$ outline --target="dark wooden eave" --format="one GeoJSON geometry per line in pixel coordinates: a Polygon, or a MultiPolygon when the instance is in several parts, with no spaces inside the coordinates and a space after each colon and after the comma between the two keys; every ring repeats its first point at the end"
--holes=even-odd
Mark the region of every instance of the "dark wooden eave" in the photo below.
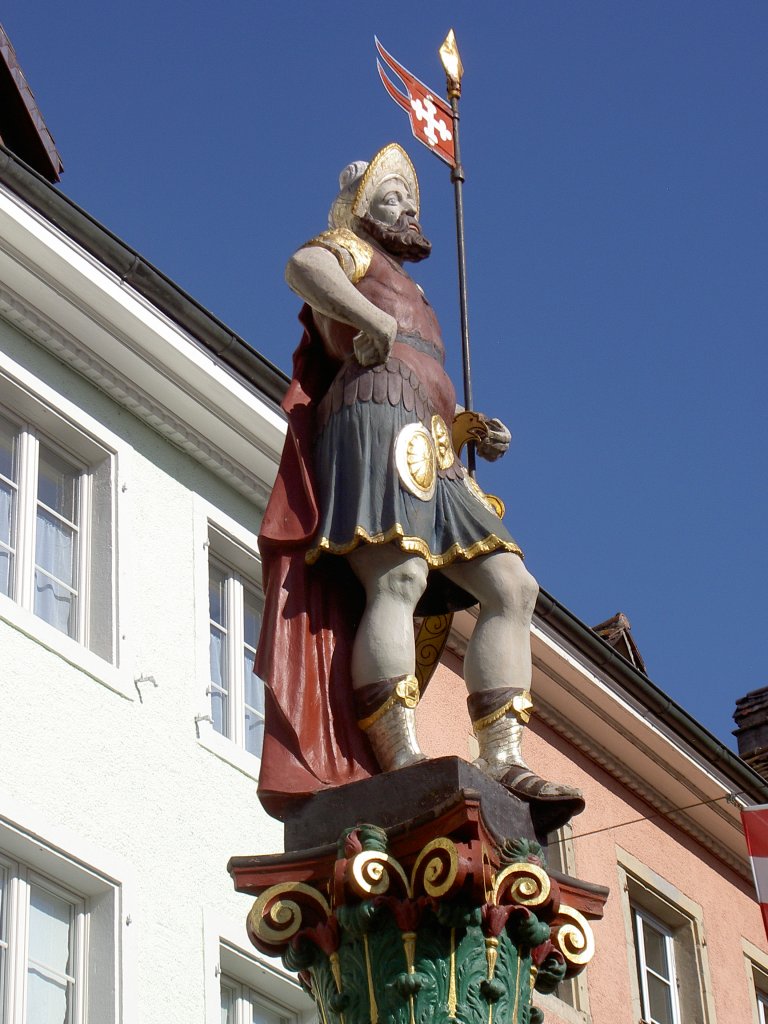
{"type": "Polygon", "coordinates": [[[18,61],[13,47],[2,25],[0,25],[0,141],[18,157],[52,183],[58,182],[63,171],[63,165],[57,149],[18,61]]]}

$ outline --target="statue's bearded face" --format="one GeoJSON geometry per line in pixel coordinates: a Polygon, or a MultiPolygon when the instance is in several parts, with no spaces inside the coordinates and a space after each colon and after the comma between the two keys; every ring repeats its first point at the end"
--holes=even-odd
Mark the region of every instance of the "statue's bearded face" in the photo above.
{"type": "Polygon", "coordinates": [[[370,203],[368,214],[358,219],[365,232],[381,244],[384,249],[398,259],[416,262],[425,259],[431,253],[431,244],[424,236],[416,217],[416,204],[405,182],[398,178],[391,178],[384,181],[377,189],[370,203]]]}

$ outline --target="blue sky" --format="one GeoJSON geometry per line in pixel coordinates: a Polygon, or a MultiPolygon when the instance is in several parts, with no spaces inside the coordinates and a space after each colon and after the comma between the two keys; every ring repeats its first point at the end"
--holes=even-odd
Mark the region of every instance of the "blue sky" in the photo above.
{"type": "Polygon", "coordinates": [[[728,744],[735,698],[768,682],[763,645],[768,614],[766,541],[767,217],[768,4],[690,0],[425,3],[411,6],[249,2],[108,4],[79,0],[71,4],[9,0],[1,17],[64,159],[63,191],[139,251],[284,370],[298,339],[298,302],[283,283],[283,267],[292,250],[323,228],[341,167],[393,140],[405,145],[417,165],[422,189],[422,223],[434,243],[433,257],[414,271],[440,315],[456,380],[460,366],[452,189],[446,168],[411,137],[406,117],[386,96],[375,71],[374,32],[402,63],[436,90],[443,86],[436,48],[454,26],[465,67],[462,121],[470,312],[475,405],[509,424],[514,442],[505,461],[480,468],[480,483],[507,502],[507,521],[541,584],[590,625],[624,610],[654,681],[728,744]]]}

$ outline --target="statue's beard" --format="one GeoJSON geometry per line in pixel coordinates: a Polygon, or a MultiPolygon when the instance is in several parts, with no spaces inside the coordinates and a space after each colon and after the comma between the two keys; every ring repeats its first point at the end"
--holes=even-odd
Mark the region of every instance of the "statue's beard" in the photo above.
{"type": "Polygon", "coordinates": [[[359,218],[360,226],[391,255],[400,260],[418,262],[428,257],[431,252],[431,243],[424,236],[417,219],[403,213],[395,224],[388,225],[374,219],[368,215],[359,218]]]}

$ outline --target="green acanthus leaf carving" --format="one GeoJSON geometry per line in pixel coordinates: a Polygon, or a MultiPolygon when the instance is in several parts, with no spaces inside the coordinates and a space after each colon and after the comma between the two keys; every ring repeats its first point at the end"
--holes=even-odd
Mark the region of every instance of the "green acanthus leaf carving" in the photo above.
{"type": "Polygon", "coordinates": [[[541,845],[534,840],[523,838],[505,840],[500,852],[500,862],[505,865],[516,863],[532,863],[544,866],[546,862],[546,855],[541,845]]]}
{"type": "Polygon", "coordinates": [[[282,957],[283,963],[287,970],[293,972],[300,972],[312,967],[321,954],[316,945],[304,937],[297,937],[286,949],[282,957]]]}
{"type": "Polygon", "coordinates": [[[373,851],[383,853],[387,852],[388,844],[386,832],[380,827],[369,824],[361,824],[350,828],[344,829],[337,843],[337,855],[340,860],[347,859],[362,851],[373,851]]]}
{"type": "Polygon", "coordinates": [[[356,904],[336,907],[336,916],[342,929],[348,936],[357,938],[370,931],[375,925],[376,920],[382,913],[382,908],[376,900],[369,900],[356,904]]]}
{"type": "Polygon", "coordinates": [[[564,961],[555,954],[551,954],[545,958],[540,967],[536,979],[535,986],[536,990],[546,994],[552,993],[563,980],[565,976],[567,967],[564,961]]]}
{"type": "Polygon", "coordinates": [[[395,977],[388,987],[394,987],[402,998],[406,999],[417,994],[426,983],[428,984],[429,980],[426,976],[419,972],[411,974],[404,972],[395,977]]]}
{"type": "Polygon", "coordinates": [[[465,928],[479,925],[481,921],[481,908],[460,902],[438,903],[434,911],[440,924],[446,928],[465,928]]]}
{"type": "Polygon", "coordinates": [[[523,946],[529,949],[535,948],[550,938],[550,925],[539,920],[535,915],[525,908],[516,908],[510,916],[507,925],[507,929],[512,939],[516,945],[523,946]]]}

